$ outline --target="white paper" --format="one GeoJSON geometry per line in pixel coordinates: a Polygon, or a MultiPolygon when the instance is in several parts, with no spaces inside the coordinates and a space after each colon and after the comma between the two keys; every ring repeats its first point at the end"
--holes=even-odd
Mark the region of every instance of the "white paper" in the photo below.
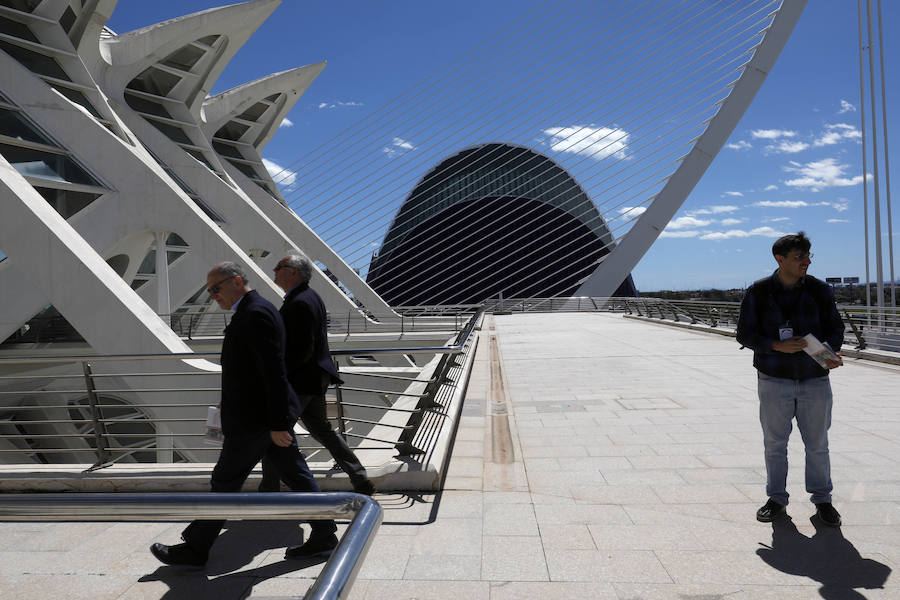
{"type": "Polygon", "coordinates": [[[823,368],[827,370],[829,367],[826,361],[831,360],[843,364],[842,360],[833,350],[827,342],[820,342],[813,334],[806,334],[803,339],[808,343],[803,350],[809,355],[823,368]]]}
{"type": "Polygon", "coordinates": [[[210,406],[207,411],[206,428],[206,433],[204,437],[204,441],[211,444],[222,444],[224,439],[224,435],[222,431],[220,410],[216,407],[210,406]]]}

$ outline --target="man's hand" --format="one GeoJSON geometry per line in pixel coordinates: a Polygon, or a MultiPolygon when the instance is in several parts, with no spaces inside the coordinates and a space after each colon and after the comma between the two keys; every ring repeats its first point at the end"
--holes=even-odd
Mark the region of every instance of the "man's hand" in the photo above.
{"type": "Polygon", "coordinates": [[[290,446],[293,439],[292,435],[290,431],[270,431],[270,435],[272,442],[278,446],[283,447],[290,446]]]}
{"type": "Polygon", "coordinates": [[[807,346],[807,343],[803,336],[795,336],[787,339],[773,342],[772,349],[779,352],[791,354],[801,351],[807,346]]]}
{"type": "MultiPolygon", "coordinates": [[[[826,359],[826,363],[829,370],[842,366],[843,364],[842,360],[834,360],[826,359]]],[[[841,359],[840,354],[836,355],[841,359]]]]}

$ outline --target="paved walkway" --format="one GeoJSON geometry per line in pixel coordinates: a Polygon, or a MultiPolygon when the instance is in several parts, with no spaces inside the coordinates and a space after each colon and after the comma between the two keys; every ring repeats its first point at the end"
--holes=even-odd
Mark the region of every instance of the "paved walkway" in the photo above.
{"type": "MultiPolygon", "coordinates": [[[[819,527],[802,486],[802,445],[796,432],[790,448],[790,519],[770,526],[755,522],[754,513],[764,498],[764,469],[751,355],[728,338],[635,321],[608,314],[529,314],[494,317],[485,324],[444,490],[435,496],[378,495],[386,516],[350,597],[361,600],[664,599],[900,599],[900,480],[900,369],[851,361],[832,375],[835,403],[831,441],[835,502],[846,522],[840,530],[819,527]]],[[[0,524],[0,598],[205,599],[301,597],[319,568],[281,559],[284,545],[300,542],[298,529],[289,523],[237,523],[220,538],[206,571],[188,572],[159,565],[145,549],[152,541],[175,542],[182,524],[0,524]]]]}

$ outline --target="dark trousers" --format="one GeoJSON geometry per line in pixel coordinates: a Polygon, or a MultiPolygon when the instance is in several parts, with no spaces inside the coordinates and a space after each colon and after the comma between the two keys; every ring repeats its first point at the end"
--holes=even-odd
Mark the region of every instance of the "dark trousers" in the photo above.
{"type": "MultiPolygon", "coordinates": [[[[317,492],[321,491],[297,446],[295,437],[289,447],[280,447],[271,442],[269,431],[226,435],[220,455],[212,473],[211,492],[239,492],[253,468],[264,457],[277,469],[282,479],[293,492],[317,492]]],[[[194,550],[202,554],[207,554],[224,525],[225,520],[195,520],[182,532],[182,539],[194,550]]],[[[311,521],[313,535],[326,535],[337,531],[333,520],[311,521]]]]}
{"type": "MultiPolygon", "coordinates": [[[[325,395],[299,395],[300,403],[305,407],[300,417],[300,421],[314,439],[324,446],[332,456],[340,469],[347,473],[351,481],[354,485],[364,482],[368,479],[367,472],[341,435],[334,431],[327,417],[325,395]]],[[[262,462],[263,479],[259,487],[260,491],[279,491],[279,473],[265,457],[262,462]]]]}

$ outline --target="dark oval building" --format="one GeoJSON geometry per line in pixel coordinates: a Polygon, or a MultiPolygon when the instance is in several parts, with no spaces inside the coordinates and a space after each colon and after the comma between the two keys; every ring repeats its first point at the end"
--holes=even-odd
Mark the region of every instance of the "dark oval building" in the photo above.
{"type": "MultiPolygon", "coordinates": [[[[611,233],[592,201],[573,177],[551,159],[525,147],[491,142],[464,150],[440,162],[417,184],[396,215],[377,254],[371,262],[366,282],[392,306],[477,303],[492,298],[571,296],[613,246],[611,233]]],[[[637,295],[630,274],[616,291],[616,295],[637,295]]]]}

